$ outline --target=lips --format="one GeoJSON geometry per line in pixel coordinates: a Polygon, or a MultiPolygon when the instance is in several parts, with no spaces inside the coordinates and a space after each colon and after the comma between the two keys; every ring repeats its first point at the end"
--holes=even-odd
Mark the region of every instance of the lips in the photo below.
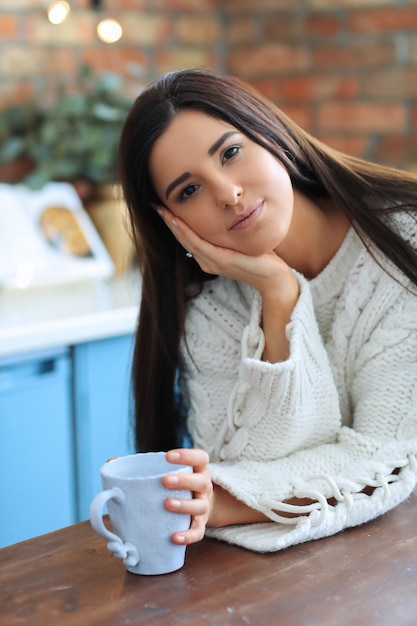
{"type": "Polygon", "coordinates": [[[247,207],[241,214],[237,215],[229,230],[237,230],[242,229],[252,224],[258,217],[262,211],[263,207],[263,202],[256,204],[258,205],[247,207]]]}

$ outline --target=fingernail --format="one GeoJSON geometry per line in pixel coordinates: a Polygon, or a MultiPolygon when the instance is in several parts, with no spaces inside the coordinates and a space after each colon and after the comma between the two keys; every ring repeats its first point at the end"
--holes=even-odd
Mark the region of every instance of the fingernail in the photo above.
{"type": "Polygon", "coordinates": [[[180,459],[180,453],[178,452],[171,451],[167,453],[167,459],[170,463],[172,460],[172,462],[180,459]]]}
{"type": "Polygon", "coordinates": [[[177,535],[176,538],[176,540],[180,543],[184,543],[185,541],[185,536],[181,535],[177,535]]]}
{"type": "Polygon", "coordinates": [[[171,499],[170,502],[171,508],[179,509],[181,506],[181,501],[176,499],[171,499]]]}
{"type": "Polygon", "coordinates": [[[178,477],[174,475],[167,475],[166,480],[165,478],[165,483],[172,486],[175,485],[177,485],[179,481],[178,477]]]}

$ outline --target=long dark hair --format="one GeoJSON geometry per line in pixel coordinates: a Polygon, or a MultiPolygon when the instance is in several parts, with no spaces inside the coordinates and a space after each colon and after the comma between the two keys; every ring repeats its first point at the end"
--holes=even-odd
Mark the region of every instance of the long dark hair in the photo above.
{"type": "Polygon", "coordinates": [[[417,286],[417,252],[398,232],[389,220],[396,211],[417,212],[417,176],[357,159],[332,150],[301,129],[273,104],[238,79],[224,76],[210,70],[191,69],[169,73],[159,78],[138,96],[128,116],[121,137],[119,157],[119,176],[131,220],[143,282],[141,303],[133,367],[133,383],[136,419],[136,445],[138,450],[166,450],[179,445],[177,438],[179,414],[174,391],[180,341],[183,334],[186,300],[201,290],[204,281],[214,278],[205,274],[194,260],[186,259],[184,251],[153,208],[154,204],[163,204],[156,194],[151,182],[148,164],[154,142],[164,132],[175,115],[186,109],[196,110],[226,122],[269,151],[286,167],[295,189],[312,198],[330,198],[345,211],[360,236],[386,256],[417,286]]]}

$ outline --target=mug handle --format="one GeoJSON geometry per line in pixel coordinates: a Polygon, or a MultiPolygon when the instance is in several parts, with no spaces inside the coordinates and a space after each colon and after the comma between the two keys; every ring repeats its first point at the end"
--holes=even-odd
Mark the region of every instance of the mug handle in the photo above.
{"type": "Polygon", "coordinates": [[[109,530],[104,524],[102,516],[102,511],[105,504],[112,499],[119,504],[123,504],[125,500],[125,496],[122,490],[116,486],[111,489],[105,490],[96,495],[92,501],[90,507],[90,522],[94,530],[102,537],[108,541],[107,547],[112,552],[115,557],[123,559],[123,563],[127,566],[132,567],[138,564],[139,560],[139,556],[136,547],[129,542],[123,542],[121,538],[109,530]]]}

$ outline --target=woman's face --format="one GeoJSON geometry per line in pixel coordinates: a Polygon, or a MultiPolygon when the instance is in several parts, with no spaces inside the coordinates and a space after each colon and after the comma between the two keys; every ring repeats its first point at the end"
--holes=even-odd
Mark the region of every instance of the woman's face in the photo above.
{"type": "Polygon", "coordinates": [[[200,112],[191,110],[179,113],[155,143],[150,156],[150,171],[153,184],[162,203],[174,214],[186,222],[199,236],[213,244],[255,256],[274,250],[286,237],[291,223],[294,199],[292,186],[287,171],[273,155],[229,124],[200,112]]]}

